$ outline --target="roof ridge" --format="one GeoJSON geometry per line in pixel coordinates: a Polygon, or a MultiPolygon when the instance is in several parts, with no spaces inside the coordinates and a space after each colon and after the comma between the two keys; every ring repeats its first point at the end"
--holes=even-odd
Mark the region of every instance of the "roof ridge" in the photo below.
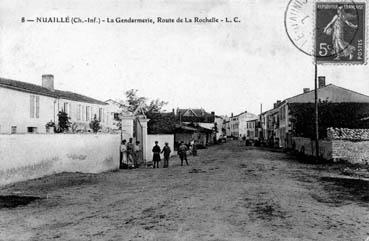
{"type": "Polygon", "coordinates": [[[9,88],[21,91],[24,91],[34,93],[41,95],[51,96],[55,98],[65,98],[65,99],[95,104],[107,105],[108,104],[104,102],[94,98],[81,94],[74,92],[66,90],[60,90],[56,89],[52,91],[40,85],[35,84],[27,82],[0,77],[0,86],[2,86],[5,88],[9,88]],[[76,95],[74,99],[73,96],[68,96],[65,94],[74,95],[76,95]],[[33,87],[34,89],[31,88],[33,87]]]}

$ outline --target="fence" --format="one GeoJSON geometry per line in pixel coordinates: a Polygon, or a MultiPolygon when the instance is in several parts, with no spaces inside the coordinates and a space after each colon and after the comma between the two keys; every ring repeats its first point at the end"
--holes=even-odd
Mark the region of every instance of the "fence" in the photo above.
{"type": "Polygon", "coordinates": [[[36,178],[56,173],[65,172],[76,172],[97,173],[119,168],[119,153],[120,135],[105,134],[25,134],[23,135],[0,135],[0,185],[36,178]]]}

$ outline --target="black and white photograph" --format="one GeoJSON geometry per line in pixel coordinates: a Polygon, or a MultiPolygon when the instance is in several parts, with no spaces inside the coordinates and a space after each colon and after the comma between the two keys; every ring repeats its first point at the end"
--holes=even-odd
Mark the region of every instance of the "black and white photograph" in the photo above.
{"type": "Polygon", "coordinates": [[[363,0],[41,0],[0,0],[0,241],[301,241],[369,241],[369,125],[368,2],[363,0]]]}

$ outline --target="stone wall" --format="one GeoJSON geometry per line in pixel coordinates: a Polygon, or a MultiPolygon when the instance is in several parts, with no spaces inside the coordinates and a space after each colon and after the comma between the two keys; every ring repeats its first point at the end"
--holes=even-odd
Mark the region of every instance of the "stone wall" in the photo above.
{"type": "Polygon", "coordinates": [[[120,135],[104,134],[23,134],[19,135],[0,135],[0,185],[36,178],[56,173],[65,172],[74,172],[97,173],[119,168],[119,155],[120,135]]]}
{"type": "Polygon", "coordinates": [[[354,164],[358,163],[361,164],[368,164],[369,160],[369,141],[357,141],[355,142],[347,140],[333,140],[332,143],[332,158],[338,160],[344,160],[354,164]]]}
{"type": "MultiPolygon", "coordinates": [[[[311,138],[297,137],[293,137],[292,139],[293,145],[295,150],[306,155],[311,156],[315,156],[316,154],[315,141],[310,139],[311,138]]],[[[331,160],[333,158],[332,155],[333,150],[332,141],[326,140],[320,140],[319,143],[319,150],[320,156],[327,160],[331,160]]]]}
{"type": "Polygon", "coordinates": [[[344,140],[363,141],[369,141],[369,129],[358,129],[338,128],[328,128],[327,131],[327,138],[331,140],[344,140]]]}

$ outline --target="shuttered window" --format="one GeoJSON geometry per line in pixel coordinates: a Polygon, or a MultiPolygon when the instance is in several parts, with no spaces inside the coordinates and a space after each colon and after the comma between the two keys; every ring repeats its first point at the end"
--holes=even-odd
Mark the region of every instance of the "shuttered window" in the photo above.
{"type": "Polygon", "coordinates": [[[82,121],[86,121],[86,113],[85,106],[82,106],[82,121]]]}
{"type": "Polygon", "coordinates": [[[35,96],[34,95],[30,95],[30,118],[34,118],[35,114],[34,104],[35,100],[35,96]]]}
{"type": "Polygon", "coordinates": [[[40,100],[39,96],[36,96],[36,118],[39,118],[40,114],[39,116],[40,112],[40,100]]]}
{"type": "Polygon", "coordinates": [[[86,121],[90,121],[90,114],[91,116],[90,111],[90,106],[86,106],[86,121]]]}
{"type": "Polygon", "coordinates": [[[39,118],[40,114],[40,98],[39,96],[31,95],[30,96],[30,118],[39,118]]]}

